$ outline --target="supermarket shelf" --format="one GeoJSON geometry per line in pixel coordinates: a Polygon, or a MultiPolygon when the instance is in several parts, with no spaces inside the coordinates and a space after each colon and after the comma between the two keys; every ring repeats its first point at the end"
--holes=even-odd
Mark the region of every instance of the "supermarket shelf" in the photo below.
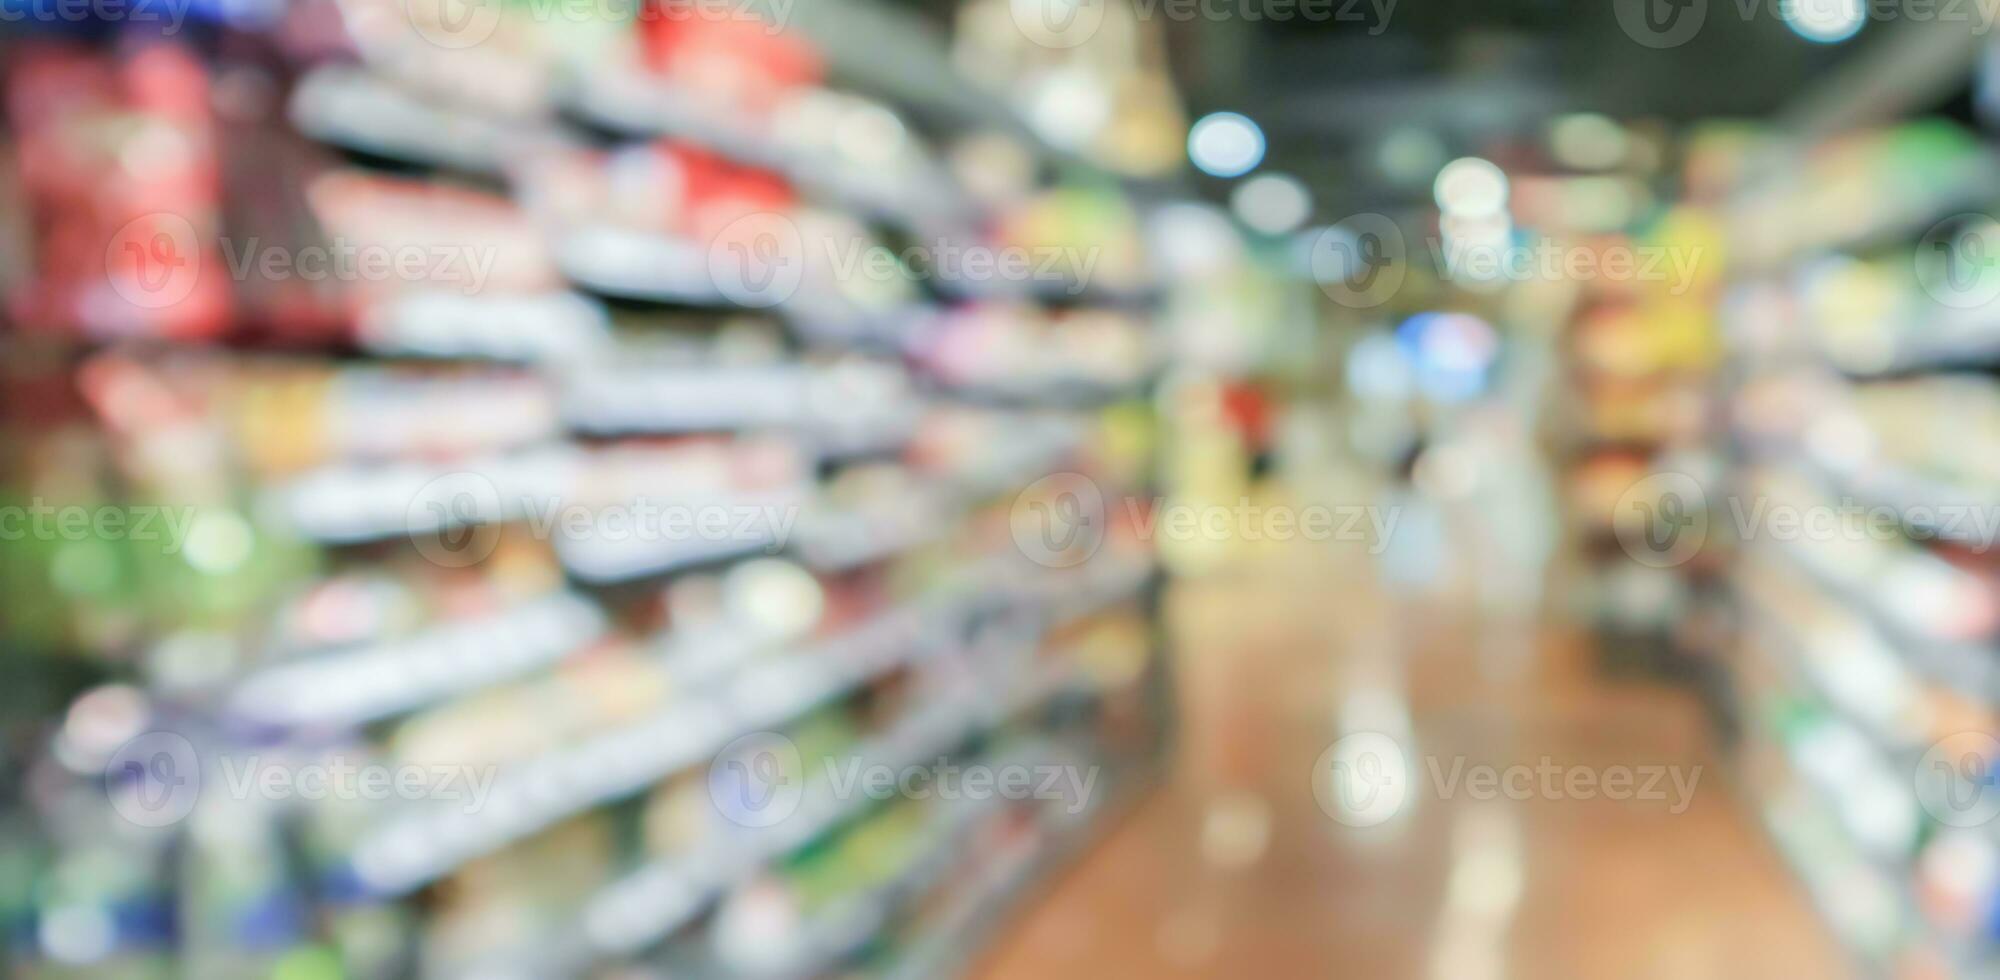
{"type": "Polygon", "coordinates": [[[900,665],[937,649],[923,639],[953,619],[954,602],[936,602],[893,610],[839,637],[734,671],[679,698],[651,718],[510,767],[495,782],[485,808],[472,813],[443,807],[397,819],[369,835],[354,851],[355,872],[371,893],[404,894],[474,858],[526,837],[569,816],[629,796],[673,772],[706,760],[738,736],[779,727],[813,706],[831,700],[900,665]]]}
{"type": "MultiPolygon", "coordinates": [[[[1839,613],[1853,618],[1839,628],[1807,632],[1777,607],[1785,598],[1774,591],[1782,587],[1772,565],[1764,564],[1755,572],[1739,570],[1735,577],[1747,613],[1786,649],[1782,652],[1765,647],[1800,692],[1808,692],[1870,737],[1891,757],[1914,765],[1927,736],[1916,724],[1919,713],[1909,709],[1921,686],[1916,676],[1859,615],[1844,609],[1839,613]],[[1845,673],[1834,673],[1826,662],[1828,657],[1846,657],[1845,673]],[[1857,641],[1853,637],[1865,637],[1875,642],[1857,641]]],[[[1814,598],[1821,598],[1808,585],[1794,581],[1787,584],[1814,598]]]]}
{"type": "MultiPolygon", "coordinates": [[[[627,796],[680,769],[709,758],[736,737],[780,727],[812,707],[837,698],[902,665],[939,652],[935,638],[948,634],[968,610],[994,601],[1045,606],[1049,624],[1083,616],[1132,595],[1150,579],[1151,565],[1136,562],[1060,575],[1041,588],[965,595],[976,583],[944,587],[930,598],[887,612],[840,635],[770,659],[755,661],[688,692],[651,718],[510,767],[495,782],[485,808],[473,813],[445,806],[394,820],[361,842],[353,859],[358,877],[372,893],[402,894],[440,876],[471,858],[505,847],[566,817],[627,796]]],[[[999,568],[988,563],[973,578],[988,582],[999,568]]]]}
{"type": "Polygon", "coordinates": [[[814,569],[843,570],[867,564],[939,539],[948,520],[956,515],[946,499],[948,495],[935,488],[919,488],[910,495],[855,510],[821,512],[803,521],[796,550],[801,560],[814,569]]]}
{"type": "Polygon", "coordinates": [[[361,347],[378,356],[435,359],[487,360],[528,364],[555,363],[587,358],[609,350],[613,346],[607,316],[602,306],[578,294],[564,291],[537,295],[467,295],[440,291],[404,296],[362,313],[356,325],[361,347]]]}
{"type": "MultiPolygon", "coordinates": [[[[826,782],[815,782],[793,816],[768,828],[740,828],[733,840],[687,855],[655,862],[610,885],[586,905],[579,932],[562,961],[536,964],[536,974],[565,973],[599,959],[629,956],[667,937],[691,921],[702,909],[770,861],[794,851],[859,817],[878,804],[864,793],[842,797],[826,782]]],[[[900,770],[945,756],[972,737],[1008,716],[974,690],[930,708],[851,754],[855,761],[900,770]]]]}
{"type": "Polygon", "coordinates": [[[833,571],[853,568],[913,549],[938,539],[942,528],[958,523],[981,499],[994,493],[1018,491],[1025,481],[1011,483],[977,474],[960,484],[946,483],[927,485],[883,503],[847,511],[823,511],[802,521],[796,551],[801,561],[817,569],[833,571]]]}
{"type": "Polygon", "coordinates": [[[1045,844],[1040,850],[1026,846],[985,857],[987,868],[969,887],[969,892],[940,913],[933,932],[903,954],[885,975],[892,980],[916,980],[957,975],[983,935],[990,930],[990,922],[1018,902],[1034,882],[1069,853],[1072,848],[1045,844]]]}
{"type": "Polygon", "coordinates": [[[990,303],[1032,303],[1045,306],[1099,308],[1117,310],[1150,310],[1163,300],[1164,292],[1156,287],[1133,290],[1109,288],[1095,283],[1066,279],[1032,277],[1025,280],[999,279],[967,280],[939,279],[938,290],[958,301],[990,303]]]}
{"type": "Polygon", "coordinates": [[[917,412],[913,411],[910,418],[876,425],[824,424],[824,420],[817,420],[806,427],[806,436],[816,460],[828,464],[854,462],[863,460],[900,458],[907,450],[915,432],[917,412]]]}
{"type": "MultiPolygon", "coordinates": [[[[1899,945],[1898,938],[1862,935],[1868,921],[1890,914],[1907,930],[1923,922],[1907,872],[1899,873],[1865,856],[1838,821],[1826,812],[1827,800],[1824,789],[1801,779],[1787,758],[1779,764],[1789,780],[1774,780],[1771,772],[1746,773],[1741,765],[1735,767],[1739,799],[1746,801],[1809,896],[1814,908],[1847,950],[1862,976],[1882,973],[1899,945]],[[1851,874],[1839,874],[1823,860],[1828,845],[1852,852],[1851,874]]],[[[1779,753],[1771,747],[1765,753],[1779,753]]]]}
{"type": "Polygon", "coordinates": [[[1052,624],[1080,619],[1140,595],[1154,579],[1157,569],[1149,560],[1108,560],[1066,571],[1054,571],[1036,566],[1029,568],[1016,563],[991,571],[989,581],[1014,579],[1013,585],[1001,587],[1001,594],[1013,596],[1013,601],[1046,611],[1047,621],[1052,624]]]}
{"type": "Polygon", "coordinates": [[[793,11],[792,24],[826,53],[832,75],[848,86],[888,100],[912,112],[952,129],[1001,131],[1013,137],[1051,164],[1118,182],[1129,194],[1154,199],[1195,197],[1181,178],[1143,178],[1119,173],[1087,157],[1053,145],[1033,129],[1018,112],[996,94],[979,87],[960,73],[943,35],[882,0],[825,0],[814,4],[801,4],[793,11]]]}
{"type": "Polygon", "coordinates": [[[1007,381],[995,380],[951,385],[945,389],[958,399],[976,404],[998,407],[1020,407],[1035,406],[1077,409],[1095,408],[1116,403],[1149,397],[1156,374],[1150,373],[1134,381],[1111,381],[1080,374],[1042,376],[1007,381]]]}
{"type": "Polygon", "coordinates": [[[971,499],[1014,492],[1032,481],[1048,475],[1082,443],[1083,435],[1079,428],[1062,420],[1043,418],[1031,426],[1025,419],[1019,435],[1011,437],[1013,442],[989,445],[976,466],[959,475],[958,489],[971,499]]]}
{"type": "Polygon", "coordinates": [[[252,722],[291,727],[310,726],[353,727],[528,674],[561,660],[601,635],[608,623],[596,604],[576,594],[565,592],[508,609],[475,621],[440,625],[411,637],[338,652],[320,654],[262,669],[239,684],[229,698],[230,714],[252,722]]]}
{"type": "Polygon", "coordinates": [[[313,69],[298,83],[290,108],[292,121],[303,133],[319,140],[378,157],[496,178],[503,177],[510,163],[535,147],[569,143],[559,131],[477,114],[466,109],[433,104],[360,66],[328,65],[313,69]]]}
{"type": "Polygon", "coordinates": [[[477,456],[444,463],[396,462],[332,464],[270,491],[270,506],[300,533],[314,540],[335,544],[352,544],[406,535],[444,531],[480,523],[521,519],[529,502],[565,499],[582,460],[573,446],[557,445],[513,453],[477,456]]]}
{"type": "MultiPolygon", "coordinates": [[[[770,827],[741,827],[727,840],[688,854],[656,860],[606,887],[586,904],[580,918],[555,943],[521,963],[518,956],[479,966],[469,974],[480,978],[571,975],[601,960],[630,956],[684,927],[721,894],[775,858],[794,851],[863,814],[876,803],[865,795],[840,796],[831,785],[820,781],[809,787],[793,815],[770,827]]],[[[1082,683],[1085,676],[1075,664],[1064,662],[1036,672],[997,699],[986,688],[971,687],[920,710],[887,733],[866,742],[850,755],[857,762],[898,770],[944,756],[976,735],[1027,713],[1082,683]]],[[[801,966],[836,956],[846,931],[824,923],[801,966]]]]}
{"type": "Polygon", "coordinates": [[[810,495],[801,487],[692,503],[681,497],[679,505],[697,509],[703,506],[726,507],[733,510],[727,535],[717,538],[660,536],[633,533],[628,523],[604,516],[581,534],[562,534],[553,541],[558,558],[570,575],[587,584],[600,586],[645,579],[755,555],[776,553],[782,545],[781,517],[767,521],[760,517],[746,522],[738,515],[785,514],[801,508],[810,495]]]}
{"type": "MultiPolygon", "coordinates": [[[[404,536],[452,531],[481,524],[519,521],[531,516],[531,508],[576,500],[583,460],[576,447],[565,445],[512,454],[480,456],[451,463],[335,464],[273,491],[270,503],[291,526],[308,537],[329,544],[356,544],[404,536]]],[[[683,497],[672,503],[689,508],[705,505],[730,508],[732,525],[722,537],[666,537],[642,533],[601,520],[581,530],[567,525],[547,529],[563,567],[582,581],[596,585],[627,581],[778,549],[781,524],[759,520],[740,526],[742,514],[783,514],[804,505],[808,489],[799,485],[744,492],[726,498],[694,503],[683,497]]],[[[690,430],[705,428],[691,423],[716,420],[687,418],[690,430]]]]}
{"type": "MultiPolygon", "coordinates": [[[[1908,850],[1889,853],[1869,849],[1851,824],[1849,816],[1859,772],[1853,766],[1824,764],[1824,752],[1806,755],[1782,740],[1778,733],[1760,734],[1737,768],[1739,797],[1750,804],[1796,876],[1804,884],[1821,917],[1848,948],[1863,975],[1901,976],[1902,958],[1914,949],[1936,950],[1950,965],[1949,976],[1992,977],[2000,974],[1983,944],[1959,941],[1942,932],[1925,913],[1917,891],[1917,858],[1920,845],[1915,835],[1908,850]],[[1829,850],[1851,855],[1842,866],[1828,863],[1829,850]],[[1884,934],[1878,923],[1893,919],[1893,927],[1884,934]],[[1743,771],[1743,764],[1758,763],[1758,772],[1743,771]],[[1814,755],[1822,757],[1819,765],[1810,765],[1814,755]]],[[[1892,753],[1888,762],[1895,776],[1877,781],[1877,792],[1864,794],[1878,807],[1888,793],[1911,794],[1911,778],[1920,763],[1917,751],[1892,753]]],[[[1792,679],[1792,690],[1812,689],[1797,678],[1792,679]]],[[[1834,718],[1848,721],[1834,705],[1834,718]]]]}
{"type": "Polygon", "coordinates": [[[1806,552],[1811,544],[1803,541],[1787,541],[1775,549],[1846,609],[1862,611],[1875,628],[1892,641],[1892,645],[1918,675],[1936,682],[1977,703],[1988,704],[2000,699],[2000,652],[1988,646],[1957,642],[1916,632],[1901,618],[1884,608],[1883,601],[1867,580],[1842,576],[1806,552]]]}
{"type": "Polygon", "coordinates": [[[727,307],[733,305],[718,287],[710,269],[708,252],[694,241],[651,232],[607,226],[597,226],[577,229],[557,239],[554,245],[555,262],[570,281],[597,294],[619,298],[697,307],[727,307]]]}
{"type": "MultiPolygon", "coordinates": [[[[1010,802],[997,797],[974,801],[960,800],[944,804],[945,812],[928,831],[930,837],[919,847],[920,854],[894,879],[857,896],[851,896],[806,924],[799,940],[789,950],[781,963],[745,976],[745,980],[803,980],[828,973],[860,951],[870,939],[881,932],[908,903],[937,888],[961,856],[964,839],[982,821],[1006,809],[1010,802]]],[[[1041,758],[1032,751],[1024,751],[1021,758],[1041,758]]]]}
{"type": "Polygon", "coordinates": [[[1938,307],[1928,311],[1934,314],[1886,333],[1886,350],[1868,350],[1865,365],[1854,363],[1863,357],[1843,358],[1837,351],[1823,351],[1831,365],[1850,377],[1860,379],[1988,367],[2000,362],[2000,319],[1984,309],[1973,314],[1938,307]]]}
{"type": "Polygon", "coordinates": [[[923,175],[921,187],[886,183],[880,175],[829,168],[825,156],[798,151],[739,123],[738,118],[700,102],[675,85],[626,68],[612,67],[586,73],[567,97],[572,113],[596,127],[633,136],[682,138],[746,165],[774,171],[805,191],[830,200],[853,214],[896,223],[920,233],[965,227],[974,213],[970,204],[938,174],[923,175]],[[919,208],[914,202],[947,202],[919,208]]]}
{"type": "Polygon", "coordinates": [[[1960,486],[1902,468],[1889,461],[1877,459],[1854,465],[1836,466],[1793,444],[1773,444],[1772,440],[1750,436],[1744,440],[1759,449],[1759,455],[1780,462],[1795,462],[1818,476],[1835,491],[1893,510],[1905,526],[1925,537],[1983,551],[2000,545],[2000,541],[1981,532],[1980,521],[1940,520],[1939,510],[1975,514],[1985,509],[2000,513],[2000,495],[1960,486]]]}
{"type": "MultiPolygon", "coordinates": [[[[1942,952],[1956,976],[1994,977],[1994,964],[1978,944],[1955,939],[1940,930],[1924,912],[1917,890],[1917,861],[1925,838],[1922,830],[1913,825],[1906,846],[1869,846],[1856,824],[1873,821],[1879,829],[1885,799],[1907,800],[1915,824],[1924,824],[1910,782],[1920,762],[1915,751],[1890,756],[1887,769],[1870,772],[1848,753],[1820,744],[1809,750],[1798,745],[1800,720],[1795,706],[1784,704],[1753,730],[1737,757],[1738,798],[1750,803],[1824,918],[1861,965],[1863,975],[1900,975],[1899,958],[1914,948],[1942,952]],[[1839,866],[1828,861],[1830,851],[1850,856],[1839,866]],[[1856,813],[1857,804],[1871,813],[1864,817],[1856,813]],[[1894,920],[1886,933],[1880,926],[1894,920]]],[[[1848,730],[1854,723],[1803,681],[1785,655],[1761,648],[1761,659],[1777,672],[1785,691],[1806,691],[1829,713],[1820,725],[1848,730]]]]}
{"type": "Polygon", "coordinates": [[[820,295],[809,289],[769,297],[770,302],[742,303],[722,291],[712,270],[708,250],[692,240],[652,232],[606,226],[580,228],[561,237],[555,244],[555,261],[569,281],[597,295],[620,300],[696,308],[764,312],[783,319],[801,340],[820,347],[848,347],[899,352],[916,332],[935,318],[936,310],[923,302],[888,310],[861,310],[836,295],[820,295]]]}
{"type": "MultiPolygon", "coordinates": [[[[272,861],[268,883],[322,926],[332,904],[380,902],[378,944],[425,956],[476,936],[420,889],[486,892],[492,865],[538,864],[553,827],[622,821],[620,805],[713,758],[740,736],[785,728],[910,666],[950,658],[952,670],[927,670],[900,724],[856,753],[892,765],[924,764],[1016,719],[1036,749],[1044,729],[1088,722],[1048,708],[1090,684],[1071,651],[1006,645],[1140,596],[1159,571],[1115,542],[1084,568],[1047,570],[1010,551],[937,569],[929,552],[884,573],[937,579],[924,595],[849,621],[850,582],[823,580],[832,635],[787,644],[731,620],[687,626],[679,586],[668,601],[654,577],[781,550],[783,525],[714,541],[620,534],[611,509],[636,482],[647,503],[805,512],[793,559],[820,572],[849,569],[944,541],[939,553],[979,544],[995,526],[973,512],[1073,458],[1088,471],[1093,421],[1076,412],[1143,395],[1152,378],[1128,386],[1065,376],[954,394],[1009,410],[956,414],[908,359],[943,315],[928,299],[864,308],[861,291],[804,289],[764,308],[719,285],[701,243],[606,225],[560,230],[529,222],[554,265],[540,291],[462,293],[411,284],[338,296],[353,317],[351,341],[321,343],[274,387],[311,388],[359,354],[390,374],[506,374],[558,393],[556,425],[515,449],[350,456],[282,477],[231,472],[257,499],[257,524],[307,539],[268,581],[209,583],[242,596],[227,627],[248,636],[269,632],[268,613],[320,565],[407,588],[442,574],[420,562],[477,565],[505,523],[504,572],[567,579],[560,590],[386,640],[307,651],[276,651],[202,694],[201,717],[180,718],[204,752],[223,756],[281,738],[319,750],[330,735],[376,759],[406,756],[400,735],[372,725],[438,706],[431,758],[493,758],[486,708],[519,692],[581,697],[598,711],[501,758],[482,802],[410,798],[335,814],[311,800],[243,813],[247,846],[311,844],[312,861],[272,861]],[[860,359],[817,356],[865,351],[916,377],[910,406],[892,402],[895,385],[817,386],[819,366],[678,367],[640,357],[680,347],[624,338],[763,311],[834,371],[860,359]],[[935,423],[965,423],[979,452],[942,454],[964,473],[913,469],[914,494],[849,511],[816,510],[836,476],[746,487],[712,472],[779,469],[778,456],[900,453],[935,423]],[[661,436],[777,429],[772,465],[658,470],[598,463],[661,436]],[[613,686],[627,665],[669,685],[665,694],[588,689],[571,658],[615,639],[613,686]],[[585,530],[536,522],[590,506],[585,530]],[[633,635],[668,603],[672,628],[633,635]]],[[[614,174],[518,165],[547,153],[578,163],[608,142],[670,137],[773,172],[814,206],[917,238],[971,242],[1010,215],[990,214],[931,155],[902,168],[850,166],[695,95],[637,74],[586,73],[562,91],[515,116],[450,93],[472,72],[507,65],[504,50],[435,66],[307,63],[286,109],[295,128],[366,167],[408,176],[411,194],[470,183],[536,218],[540,199],[614,174]]],[[[872,799],[838,800],[821,786],[782,827],[726,835],[719,846],[641,867],[583,904],[543,909],[568,932],[522,956],[495,955],[474,976],[564,976],[632,951],[699,919],[704,907],[777,857],[866,816],[872,799]]],[[[862,3],[893,27],[870,41],[881,51],[942,57],[934,86],[888,87],[900,117],[1009,132],[1060,169],[1142,186],[1037,138],[1005,102],[965,85],[908,12],[862,3]]],[[[966,855],[962,833],[990,811],[944,809],[926,853],[894,880],[813,922],[789,969],[804,975],[843,962],[966,855]]],[[[1164,296],[1052,282],[992,298],[1057,307],[1153,308],[1164,296]]],[[[235,914],[238,896],[209,896],[177,863],[184,844],[211,836],[186,823],[171,831],[177,862],[160,886],[202,922],[235,914]]],[[[1009,890],[1001,872],[1038,873],[1063,855],[1041,846],[1002,866],[959,914],[972,918],[1009,890]]],[[[234,934],[181,937],[156,953],[180,972],[233,952],[234,934]]],[[[832,0],[799,18],[864,37],[874,29],[832,0]]],[[[579,41],[627,56],[639,39],[613,40],[609,22],[579,41]]],[[[277,415],[311,414],[319,392],[283,392],[277,415]]],[[[836,82],[854,76],[856,46],[831,52],[836,82]]],[[[689,609],[701,610],[714,582],[688,582],[689,609]]],[[[617,874],[609,854],[590,854],[592,874],[617,874]]],[[[683,188],[693,214],[705,188],[683,188]]],[[[232,338],[217,362],[243,354],[232,338]]]]}
{"type": "Polygon", "coordinates": [[[630,433],[676,433],[803,426],[811,416],[809,398],[814,378],[809,368],[795,364],[751,366],[686,365],[666,366],[604,364],[582,369],[564,378],[561,414],[572,428],[591,435],[630,433]]]}
{"type": "Polygon", "coordinates": [[[697,101],[682,89],[629,68],[614,66],[588,71],[579,77],[565,99],[569,109],[582,119],[604,129],[640,136],[666,136],[684,139],[739,162],[768,169],[781,169],[784,155],[774,143],[740,124],[729,115],[697,101]]]}
{"type": "Polygon", "coordinates": [[[1059,814],[1060,822],[1039,849],[1027,849],[991,857],[987,868],[970,887],[940,913],[929,931],[884,971],[885,980],[923,980],[960,974],[973,952],[1033,886],[1069,862],[1110,829],[1150,784],[1153,774],[1140,769],[1112,775],[1103,798],[1091,801],[1079,815],[1059,814]]]}
{"type": "MultiPolygon", "coordinates": [[[[1926,198],[1871,217],[1868,221],[1837,231],[1817,240],[1794,243],[1790,251],[1756,260],[1745,259],[1732,276],[1739,279],[1765,277],[1785,272],[1812,255],[1825,252],[1862,253],[1904,244],[1920,236],[1931,225],[1957,212],[1978,209],[2000,195],[2000,161],[1989,157],[1968,161],[1957,174],[1930,187],[1926,198]]],[[[1789,168],[1764,187],[1782,195],[1798,176],[1789,168]]]]}
{"type": "Polygon", "coordinates": [[[794,332],[805,344],[820,347],[844,348],[900,354],[937,318],[938,310],[923,301],[888,310],[863,310],[843,300],[824,300],[802,295],[795,296],[780,308],[794,332]]]}
{"type": "MultiPolygon", "coordinates": [[[[1932,99],[1911,92],[1962,86],[1979,44],[1927,26],[1893,36],[1798,104],[1787,118],[1791,139],[1763,160],[1751,160],[1733,201],[1730,276],[1765,293],[1752,302],[1720,301],[1720,337],[1749,341],[1718,376],[1739,423],[1725,433],[1737,474],[1803,507],[1877,507],[1896,516],[1868,538],[1760,535],[1745,544],[1730,584],[1744,618],[1732,670],[1744,737],[1736,755],[1738,796],[1751,806],[1862,976],[1993,976],[1996,972],[1927,918],[1921,894],[1941,852],[1926,850],[1937,827],[1915,795],[1921,760],[1935,739],[2000,704],[2000,664],[1976,573],[1964,571],[1958,548],[1984,552],[1996,543],[1960,513],[1994,512],[2000,494],[1954,483],[1948,464],[1920,470],[1890,458],[1931,459],[1937,443],[1903,453],[1892,428],[1911,412],[1886,397],[1874,436],[1890,448],[1873,460],[1849,460],[1811,446],[1835,447],[1864,406],[1844,403],[1870,382],[2000,363],[2000,324],[1991,309],[1959,310],[1934,301],[1907,280],[1911,252],[1930,227],[1958,212],[1987,211],[2000,195],[2000,167],[1985,134],[1969,134],[1938,121],[1872,134],[1834,120],[1881,122],[1932,99]],[[1885,310],[1886,323],[1832,317],[1806,326],[1803,348],[1762,321],[1768,302],[1788,304],[1802,316],[1831,303],[1885,310]],[[1858,256],[1871,267],[1822,276],[1820,264],[1838,256],[1858,256]],[[1831,439],[1809,441],[1781,430],[1822,420],[1831,439]]],[[[1951,432],[1948,411],[1936,424],[1951,432]]]]}

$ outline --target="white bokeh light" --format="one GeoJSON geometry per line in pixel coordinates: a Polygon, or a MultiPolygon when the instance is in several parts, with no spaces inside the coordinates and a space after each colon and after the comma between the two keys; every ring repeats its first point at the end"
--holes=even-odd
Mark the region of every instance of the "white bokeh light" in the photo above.
{"type": "Polygon", "coordinates": [[[1845,41],[1858,33],[1865,23],[1863,0],[1795,0],[1780,5],[1780,12],[1788,27],[1804,38],[1819,43],[1830,44],[1845,41]]]}
{"type": "Polygon", "coordinates": [[[1311,195],[1303,183],[1296,178],[1286,174],[1265,174],[1248,179],[1237,186],[1232,193],[1231,205],[1239,219],[1251,229],[1269,235],[1282,235],[1297,229],[1311,216],[1311,195]]]}
{"type": "Polygon", "coordinates": [[[1439,172],[1434,187],[1434,195],[1439,208],[1448,214],[1471,218],[1496,214],[1506,207],[1509,195],[1509,184],[1503,172],[1494,164],[1478,157],[1466,157],[1452,161],[1439,172]]]}
{"type": "Polygon", "coordinates": [[[1236,112],[1217,112],[1202,118],[1191,128],[1188,139],[1188,150],[1191,161],[1204,172],[1216,177],[1229,178],[1248,173],[1262,162],[1266,147],[1265,135],[1252,120],[1236,112]]]}

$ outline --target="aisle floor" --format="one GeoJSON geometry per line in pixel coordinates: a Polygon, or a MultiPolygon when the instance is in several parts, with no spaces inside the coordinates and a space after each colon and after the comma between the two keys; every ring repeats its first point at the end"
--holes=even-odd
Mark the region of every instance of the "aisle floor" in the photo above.
{"type": "Polygon", "coordinates": [[[1304,545],[1266,555],[1233,572],[1176,584],[1169,600],[1184,718],[1171,776],[1001,930],[974,975],[987,980],[1201,976],[1407,978],[1413,979],[1838,977],[1851,969],[1718,760],[1700,705],[1692,696],[1648,682],[1599,679],[1581,640],[1542,621],[1484,613],[1469,599],[1404,599],[1383,593],[1363,560],[1304,545]],[[1344,732],[1402,726],[1418,783],[1401,819],[1362,829],[1332,820],[1316,800],[1311,775],[1323,750],[1344,732]],[[1474,797],[1468,782],[1440,791],[1454,768],[1538,763],[1568,767],[1673,766],[1690,791],[1678,794],[1663,780],[1664,800],[1474,797]]]}

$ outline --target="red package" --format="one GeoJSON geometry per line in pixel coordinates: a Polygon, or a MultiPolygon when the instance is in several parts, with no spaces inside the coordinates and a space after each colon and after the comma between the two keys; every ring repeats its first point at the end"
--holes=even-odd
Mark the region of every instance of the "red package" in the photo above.
{"type": "Polygon", "coordinates": [[[641,15],[641,39],[647,67],[732,110],[768,113],[793,89],[820,83],[825,73],[824,61],[810,44],[744,12],[718,17],[695,0],[653,0],[641,15]]]}
{"type": "Polygon", "coordinates": [[[182,339],[211,337],[228,329],[233,314],[228,269],[219,251],[219,187],[215,130],[205,66],[177,44],[152,43],[115,58],[59,47],[34,48],[22,55],[8,79],[9,113],[20,136],[21,180],[30,215],[36,275],[10,300],[13,313],[24,325],[106,339],[143,336],[182,339]]]}

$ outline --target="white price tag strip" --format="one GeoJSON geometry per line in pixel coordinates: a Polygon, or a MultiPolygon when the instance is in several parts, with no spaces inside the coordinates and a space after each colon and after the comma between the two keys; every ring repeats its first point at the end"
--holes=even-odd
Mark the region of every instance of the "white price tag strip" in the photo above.
{"type": "Polygon", "coordinates": [[[438,626],[409,638],[326,654],[263,669],[241,683],[230,698],[233,714],[269,724],[350,726],[362,724],[526,674],[557,661],[601,635],[606,619],[595,603],[575,594],[565,593],[534,601],[480,620],[438,626]]]}

